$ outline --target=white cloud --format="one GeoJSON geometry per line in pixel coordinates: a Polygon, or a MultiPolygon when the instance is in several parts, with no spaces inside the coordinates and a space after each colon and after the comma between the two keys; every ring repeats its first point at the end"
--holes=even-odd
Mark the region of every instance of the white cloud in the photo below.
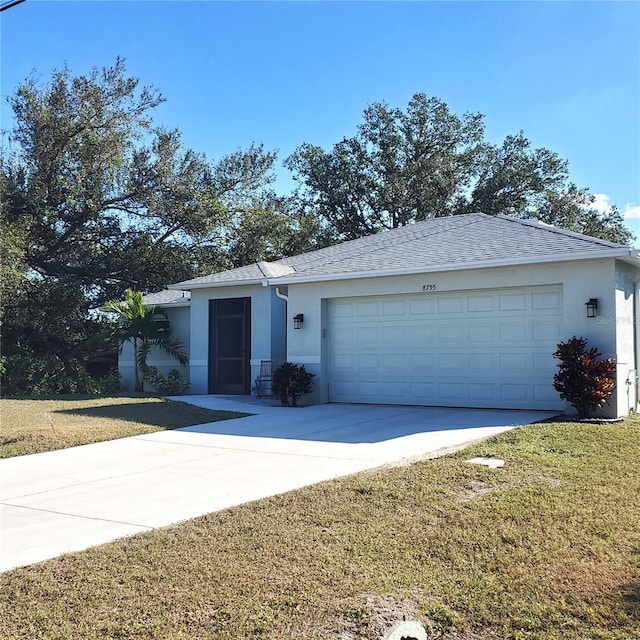
{"type": "MultiPolygon", "coordinates": [[[[609,195],[600,193],[594,194],[593,193],[594,201],[585,206],[590,209],[595,209],[600,213],[606,213],[612,205],[611,200],[609,195]]],[[[640,219],[640,204],[632,203],[628,203],[622,211],[623,216],[625,220],[640,219]]]]}
{"type": "Polygon", "coordinates": [[[630,203],[626,205],[623,211],[623,215],[625,220],[636,219],[640,219],[640,204],[630,203]]]}
{"type": "Polygon", "coordinates": [[[593,202],[588,205],[588,208],[592,209],[596,209],[600,214],[606,213],[610,209],[611,205],[610,197],[606,194],[599,194],[593,194],[595,198],[593,202]]]}

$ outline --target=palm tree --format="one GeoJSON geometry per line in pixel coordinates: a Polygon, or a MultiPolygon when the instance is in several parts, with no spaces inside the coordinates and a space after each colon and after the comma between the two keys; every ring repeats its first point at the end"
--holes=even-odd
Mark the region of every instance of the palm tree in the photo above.
{"type": "Polygon", "coordinates": [[[134,353],[135,391],[144,391],[144,376],[147,366],[147,358],[152,348],[156,347],[183,365],[188,364],[188,356],[182,343],[175,338],[171,337],[169,320],[165,311],[152,306],[144,306],[142,293],[128,289],[125,294],[125,301],[114,300],[107,303],[104,307],[105,311],[118,314],[119,320],[116,336],[120,344],[120,352],[125,343],[129,342],[133,345],[134,353]]]}

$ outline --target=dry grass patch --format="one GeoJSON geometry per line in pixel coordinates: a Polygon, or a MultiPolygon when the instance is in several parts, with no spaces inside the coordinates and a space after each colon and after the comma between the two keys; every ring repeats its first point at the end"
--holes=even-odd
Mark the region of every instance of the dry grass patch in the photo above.
{"type": "Polygon", "coordinates": [[[557,422],[532,425],[503,435],[446,458],[360,474],[267,499],[7,573],[0,578],[0,638],[77,639],[302,639],[377,640],[395,620],[415,616],[424,622],[433,637],[470,640],[631,640],[640,638],[640,461],[639,422],[630,420],[620,425],[587,425],[557,422]],[[504,469],[493,470],[465,463],[466,457],[496,456],[508,461],[504,469]],[[460,499],[480,487],[484,490],[472,500],[460,499]]]}
{"type": "Polygon", "coordinates": [[[226,411],[213,411],[180,402],[170,401],[160,397],[142,396],[85,397],[70,396],[51,399],[1,399],[0,406],[2,425],[0,440],[0,458],[4,458],[53,450],[163,430],[212,422],[249,415],[226,411]]]}

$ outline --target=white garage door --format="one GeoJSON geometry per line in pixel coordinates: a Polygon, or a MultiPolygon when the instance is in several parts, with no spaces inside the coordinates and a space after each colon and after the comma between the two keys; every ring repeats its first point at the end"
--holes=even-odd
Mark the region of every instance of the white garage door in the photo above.
{"type": "Polygon", "coordinates": [[[552,385],[557,362],[551,356],[562,338],[562,287],[558,285],[463,292],[332,299],[328,304],[329,401],[346,402],[471,407],[539,409],[560,409],[564,406],[552,385]]]}

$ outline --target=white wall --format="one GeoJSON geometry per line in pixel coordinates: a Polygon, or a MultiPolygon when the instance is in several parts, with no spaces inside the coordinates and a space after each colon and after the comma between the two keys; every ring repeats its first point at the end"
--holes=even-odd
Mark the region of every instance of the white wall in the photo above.
{"type": "Polygon", "coordinates": [[[637,397],[637,368],[635,343],[636,339],[636,292],[640,278],[639,271],[628,265],[619,261],[616,264],[615,308],[617,312],[612,316],[599,315],[598,321],[607,324],[613,324],[616,332],[617,393],[617,400],[618,414],[625,414],[632,410],[636,411],[637,397]]]}
{"type": "MultiPolygon", "coordinates": [[[[626,367],[629,362],[629,332],[617,324],[604,322],[599,318],[616,317],[616,306],[627,293],[619,293],[615,286],[617,274],[621,278],[621,270],[616,271],[615,259],[606,259],[540,265],[474,269],[415,275],[289,285],[287,360],[304,366],[315,375],[314,393],[306,398],[306,402],[326,402],[328,397],[323,340],[323,301],[331,298],[402,293],[420,293],[424,284],[435,285],[437,292],[555,284],[563,285],[564,308],[563,327],[565,341],[575,335],[587,338],[591,346],[595,346],[607,357],[623,359],[626,367]],[[585,302],[591,298],[598,298],[598,318],[587,318],[585,302]],[[304,313],[303,329],[294,330],[291,318],[298,313],[304,313]]],[[[612,404],[610,413],[618,414],[618,396],[612,404]]],[[[630,279],[624,281],[621,291],[628,291],[630,279]]],[[[632,307],[632,301],[623,305],[626,314],[632,307]]],[[[620,412],[625,413],[626,401],[620,407],[620,412]]]]}

